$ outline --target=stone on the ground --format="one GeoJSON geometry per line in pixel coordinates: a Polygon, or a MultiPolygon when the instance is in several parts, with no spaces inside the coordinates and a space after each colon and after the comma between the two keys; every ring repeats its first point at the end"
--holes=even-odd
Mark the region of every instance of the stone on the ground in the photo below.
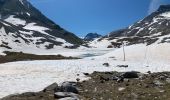
{"type": "Polygon", "coordinates": [[[79,82],[80,80],[80,78],[76,78],[76,81],[79,82]]]}
{"type": "Polygon", "coordinates": [[[74,82],[66,82],[62,83],[62,84],[60,88],[60,92],[70,92],[78,94],[78,90],[76,86],[76,83],[74,82]]]}
{"type": "Polygon", "coordinates": [[[104,63],[103,66],[109,67],[109,63],[104,63]]]}
{"type": "Polygon", "coordinates": [[[44,89],[43,92],[54,91],[55,91],[56,88],[58,88],[58,84],[56,83],[54,83],[44,89]]]}
{"type": "Polygon", "coordinates": [[[151,71],[146,72],[149,74],[151,74],[151,71]]]}
{"type": "Polygon", "coordinates": [[[54,97],[60,99],[60,98],[64,98],[68,97],[77,98],[78,95],[74,93],[70,92],[56,92],[54,95],[54,97]]]}
{"type": "Polygon", "coordinates": [[[59,99],[57,100],[80,100],[76,97],[68,97],[59,99]]]}
{"type": "Polygon", "coordinates": [[[82,73],[87,76],[90,74],[88,73],[82,73]]]}
{"type": "Polygon", "coordinates": [[[119,77],[117,80],[118,83],[124,82],[124,77],[119,77]]]}
{"type": "Polygon", "coordinates": [[[133,71],[131,72],[125,72],[122,76],[125,78],[139,78],[138,73],[138,72],[133,71]]]}
{"type": "Polygon", "coordinates": [[[126,89],[125,87],[120,87],[119,86],[118,91],[122,91],[126,89]]]}
{"type": "Polygon", "coordinates": [[[111,80],[116,80],[116,81],[120,78],[116,76],[115,76],[111,78],[113,79],[111,80]]]}
{"type": "Polygon", "coordinates": [[[166,82],[170,84],[170,78],[168,78],[167,77],[166,82]]]}
{"type": "Polygon", "coordinates": [[[165,85],[163,83],[158,80],[154,80],[153,83],[154,85],[159,87],[165,85]]]}
{"type": "Polygon", "coordinates": [[[117,67],[123,68],[127,68],[129,66],[127,65],[117,65],[117,67]]]}

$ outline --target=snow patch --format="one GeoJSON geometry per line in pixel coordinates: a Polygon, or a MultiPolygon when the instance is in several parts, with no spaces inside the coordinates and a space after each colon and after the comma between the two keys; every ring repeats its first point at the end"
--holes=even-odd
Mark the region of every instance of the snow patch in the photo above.
{"type": "Polygon", "coordinates": [[[23,0],[18,0],[20,1],[22,5],[24,5],[23,0]]]}
{"type": "Polygon", "coordinates": [[[170,18],[170,12],[167,12],[162,14],[159,16],[167,17],[165,18],[170,18]]]}
{"type": "Polygon", "coordinates": [[[5,18],[5,21],[17,26],[20,25],[25,25],[26,23],[26,21],[18,18],[15,18],[14,15],[9,16],[6,20],[5,18]]]}
{"type": "Polygon", "coordinates": [[[50,35],[46,32],[44,31],[49,30],[51,29],[41,26],[37,26],[36,23],[29,23],[24,27],[23,28],[25,29],[39,32],[43,34],[50,35]]]}

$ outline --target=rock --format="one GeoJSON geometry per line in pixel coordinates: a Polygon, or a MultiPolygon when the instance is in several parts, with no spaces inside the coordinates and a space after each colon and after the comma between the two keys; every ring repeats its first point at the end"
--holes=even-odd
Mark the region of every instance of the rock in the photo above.
{"type": "Polygon", "coordinates": [[[78,45],[73,45],[71,46],[65,46],[65,48],[74,49],[78,48],[80,46],[78,45]]]}
{"type": "Polygon", "coordinates": [[[145,88],[149,88],[149,85],[145,85],[145,88]]]}
{"type": "Polygon", "coordinates": [[[146,72],[149,74],[151,74],[151,71],[146,72]]]}
{"type": "Polygon", "coordinates": [[[108,67],[109,65],[109,63],[105,63],[102,65],[108,67]]]}
{"type": "Polygon", "coordinates": [[[159,79],[163,81],[167,80],[166,79],[166,77],[164,76],[159,76],[159,79]]]}
{"type": "Polygon", "coordinates": [[[153,83],[154,85],[159,87],[165,85],[163,83],[158,80],[154,80],[153,83]]]}
{"type": "Polygon", "coordinates": [[[158,92],[163,93],[165,92],[165,90],[161,90],[158,92]]]}
{"type": "Polygon", "coordinates": [[[82,73],[87,76],[90,74],[88,73],[82,73]]]}
{"type": "Polygon", "coordinates": [[[101,80],[100,83],[104,83],[104,80],[101,80]]]}
{"type": "Polygon", "coordinates": [[[116,81],[120,78],[116,76],[115,76],[111,78],[113,79],[111,80],[116,80],[116,81]]]}
{"type": "Polygon", "coordinates": [[[129,66],[127,65],[117,65],[117,67],[123,68],[127,68],[129,66]]]}
{"type": "Polygon", "coordinates": [[[80,100],[78,98],[72,97],[68,97],[59,99],[57,100],[80,100]]]}
{"type": "Polygon", "coordinates": [[[125,72],[122,76],[125,78],[139,78],[138,73],[138,72],[133,71],[131,72],[125,72]]]}
{"type": "Polygon", "coordinates": [[[124,82],[124,77],[119,77],[117,80],[118,83],[124,82]]]}
{"type": "Polygon", "coordinates": [[[122,91],[126,89],[127,88],[121,87],[120,88],[119,86],[118,91],[122,91]]]}
{"type": "Polygon", "coordinates": [[[54,91],[55,91],[56,88],[58,88],[58,84],[56,83],[54,83],[44,89],[43,92],[54,91]]]}
{"type": "Polygon", "coordinates": [[[108,48],[113,48],[113,45],[108,45],[107,49],[108,48]]]}
{"type": "Polygon", "coordinates": [[[167,77],[166,82],[170,84],[170,78],[168,78],[167,77]]]}
{"type": "Polygon", "coordinates": [[[100,76],[100,80],[107,81],[111,80],[108,78],[106,78],[102,76],[100,76]]]}
{"type": "Polygon", "coordinates": [[[80,80],[80,78],[77,78],[76,81],[79,82],[80,80]]]}
{"type": "MultiPolygon", "coordinates": [[[[71,92],[56,92],[54,95],[55,98],[60,99],[60,98],[72,97],[72,98],[77,98],[77,94],[71,92]]],[[[77,100],[77,99],[73,99],[73,100],[77,100]]],[[[72,100],[72,99],[71,100],[72,100]]]]}
{"type": "Polygon", "coordinates": [[[66,82],[62,83],[62,84],[60,88],[60,92],[70,92],[78,94],[78,90],[76,86],[77,84],[74,82],[66,82]]]}

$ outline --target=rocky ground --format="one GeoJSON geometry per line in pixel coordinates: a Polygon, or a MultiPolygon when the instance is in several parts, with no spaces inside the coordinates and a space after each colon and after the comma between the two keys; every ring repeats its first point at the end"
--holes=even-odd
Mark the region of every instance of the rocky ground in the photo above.
{"type": "MultiPolygon", "coordinates": [[[[144,74],[136,72],[127,72],[123,73],[115,72],[94,72],[93,74],[83,73],[92,79],[86,81],[80,82],[65,82],[60,86],[59,86],[55,83],[47,87],[43,90],[37,93],[26,93],[18,95],[9,96],[2,99],[3,100],[170,100],[170,72],[153,73],[149,72],[146,74],[144,74]]],[[[76,80],[79,81],[79,79],[76,80]]]]}
{"type": "Polygon", "coordinates": [[[69,59],[79,59],[75,57],[65,57],[61,55],[38,55],[30,54],[19,52],[11,52],[5,51],[4,53],[7,55],[3,56],[0,55],[0,63],[12,62],[15,61],[21,61],[36,60],[54,60],[69,59]]]}

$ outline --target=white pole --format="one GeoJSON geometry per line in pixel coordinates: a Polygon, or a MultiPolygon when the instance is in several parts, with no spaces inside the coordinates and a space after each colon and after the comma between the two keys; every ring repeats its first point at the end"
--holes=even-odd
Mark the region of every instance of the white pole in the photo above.
{"type": "Polygon", "coordinates": [[[122,40],[123,49],[124,61],[126,61],[126,57],[125,53],[124,42],[122,40]]]}

